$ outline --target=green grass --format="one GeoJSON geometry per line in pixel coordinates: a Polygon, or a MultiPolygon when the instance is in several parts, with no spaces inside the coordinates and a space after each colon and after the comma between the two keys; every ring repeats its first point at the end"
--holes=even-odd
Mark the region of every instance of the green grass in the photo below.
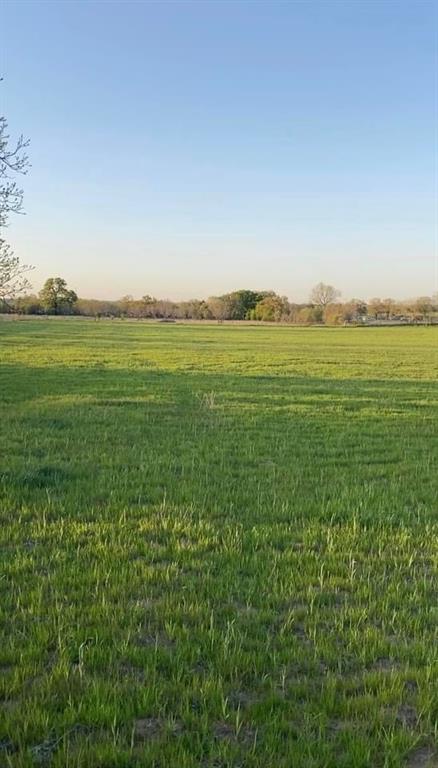
{"type": "Polygon", "coordinates": [[[105,768],[112,766],[176,768],[364,768],[433,765],[438,728],[438,515],[438,442],[437,417],[438,330],[434,328],[310,329],[123,323],[65,319],[0,323],[2,414],[0,628],[0,765],[105,768]]]}

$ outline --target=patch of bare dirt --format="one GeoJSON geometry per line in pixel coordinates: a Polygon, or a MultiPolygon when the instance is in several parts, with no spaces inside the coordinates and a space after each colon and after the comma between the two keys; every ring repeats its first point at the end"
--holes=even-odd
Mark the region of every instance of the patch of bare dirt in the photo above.
{"type": "Polygon", "coordinates": [[[256,738],[257,733],[254,729],[247,725],[243,724],[238,728],[226,721],[218,721],[213,724],[213,734],[215,739],[242,743],[247,744],[253,743],[256,738]]]}
{"type": "Polygon", "coordinates": [[[93,729],[88,726],[77,724],[57,738],[53,732],[41,743],[31,747],[29,751],[34,764],[45,766],[50,764],[55,753],[58,749],[66,737],[72,745],[77,741],[91,734],[93,729]]]}
{"type": "Polygon", "coordinates": [[[142,718],[135,720],[133,730],[134,742],[141,742],[153,739],[158,738],[161,734],[163,730],[163,721],[161,718],[151,717],[146,718],[142,718]]]}
{"type": "Polygon", "coordinates": [[[404,704],[399,707],[396,718],[396,721],[404,727],[413,730],[416,726],[418,722],[418,715],[416,709],[410,705],[404,704]]]}
{"type": "Polygon", "coordinates": [[[64,735],[68,739],[69,747],[73,749],[81,744],[85,740],[89,740],[92,738],[97,738],[99,734],[99,730],[93,727],[85,725],[80,724],[76,724],[64,735]]]}
{"type": "Polygon", "coordinates": [[[332,719],[328,724],[328,729],[329,733],[334,735],[345,732],[351,728],[351,724],[347,721],[340,720],[336,719],[332,719]]]}
{"type": "Polygon", "coordinates": [[[256,693],[251,691],[238,690],[230,693],[228,697],[228,701],[231,707],[235,709],[244,709],[249,707],[253,704],[259,701],[259,697],[256,693]]]}
{"type": "Polygon", "coordinates": [[[404,684],[404,688],[407,693],[412,695],[418,692],[418,685],[416,681],[412,679],[407,679],[404,684]]]}
{"type": "Polygon", "coordinates": [[[0,701],[0,708],[5,712],[13,712],[20,708],[22,704],[21,700],[17,698],[15,699],[8,698],[0,701]]]}
{"type": "Polygon", "coordinates": [[[235,727],[229,723],[225,721],[218,721],[213,724],[212,730],[214,737],[219,740],[228,740],[235,741],[237,740],[235,727]]]}
{"type": "Polygon", "coordinates": [[[252,618],[258,615],[258,610],[253,606],[249,604],[239,602],[235,601],[237,602],[232,603],[232,607],[235,612],[240,616],[246,618],[252,618]]]}
{"type": "Polygon", "coordinates": [[[203,658],[201,658],[196,660],[196,661],[192,666],[192,670],[193,674],[200,675],[202,675],[201,676],[206,674],[209,668],[209,664],[207,660],[203,658]]]}
{"type": "Polygon", "coordinates": [[[124,663],[119,666],[119,673],[121,677],[126,678],[130,678],[134,679],[138,681],[144,681],[145,677],[145,673],[143,668],[133,665],[129,663],[124,663]]]}
{"type": "Polygon", "coordinates": [[[385,672],[392,672],[398,670],[401,664],[392,658],[388,657],[378,657],[372,665],[368,667],[368,671],[385,672]]]}
{"type": "Polygon", "coordinates": [[[54,735],[49,735],[44,741],[30,748],[30,754],[34,763],[37,765],[45,765],[50,763],[53,755],[57,749],[60,741],[61,740],[54,735]]]}
{"type": "Polygon", "coordinates": [[[145,633],[147,634],[142,634],[137,637],[136,644],[142,647],[148,647],[153,648],[153,647],[165,649],[169,649],[174,647],[175,642],[164,633],[153,634],[149,634],[145,633]]]}
{"type": "Polygon", "coordinates": [[[438,753],[434,751],[431,747],[425,746],[414,749],[409,755],[405,764],[406,768],[438,768],[438,753]]]}
{"type": "Polygon", "coordinates": [[[18,751],[18,747],[9,739],[4,739],[0,740],[0,755],[3,754],[12,754],[18,751]]]}
{"type": "Polygon", "coordinates": [[[306,632],[306,631],[302,623],[296,621],[291,628],[292,635],[298,639],[302,644],[309,647],[312,643],[306,632]]]}

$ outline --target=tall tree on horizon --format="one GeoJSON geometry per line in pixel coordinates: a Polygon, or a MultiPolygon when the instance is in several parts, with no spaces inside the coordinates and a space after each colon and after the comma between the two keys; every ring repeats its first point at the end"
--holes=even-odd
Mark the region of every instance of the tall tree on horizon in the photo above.
{"type": "Polygon", "coordinates": [[[333,286],[320,282],[311,290],[310,299],[311,304],[322,307],[324,309],[330,304],[335,303],[342,293],[333,286]]]}
{"type": "Polygon", "coordinates": [[[49,314],[66,314],[71,312],[78,299],[77,294],[72,290],[68,289],[66,281],[62,278],[56,277],[47,279],[43,287],[39,293],[39,299],[44,310],[49,314]]]}

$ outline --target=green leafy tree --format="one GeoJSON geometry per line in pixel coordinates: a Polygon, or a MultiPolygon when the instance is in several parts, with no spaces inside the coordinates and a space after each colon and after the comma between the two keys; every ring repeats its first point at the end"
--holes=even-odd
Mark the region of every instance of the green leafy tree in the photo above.
{"type": "Polygon", "coordinates": [[[267,294],[244,289],[233,292],[229,295],[230,309],[231,319],[236,320],[241,320],[248,319],[252,310],[254,310],[256,306],[267,294]]]}
{"type": "Polygon", "coordinates": [[[324,312],[323,307],[319,306],[305,306],[298,311],[295,316],[295,321],[301,324],[309,324],[307,325],[319,324],[323,322],[323,318],[324,312]]]}
{"type": "Polygon", "coordinates": [[[48,278],[39,294],[39,298],[44,311],[49,314],[71,314],[78,299],[76,293],[72,290],[68,289],[66,281],[58,276],[54,278],[48,278]]]}
{"type": "Polygon", "coordinates": [[[289,314],[289,303],[286,297],[281,297],[277,295],[269,295],[258,302],[251,314],[252,319],[268,322],[278,322],[285,318],[287,318],[289,314]]]}
{"type": "Polygon", "coordinates": [[[211,315],[215,318],[221,320],[244,320],[250,318],[254,309],[260,301],[269,295],[274,295],[269,292],[257,292],[245,289],[241,289],[218,297],[210,297],[208,300],[208,305],[211,315]]]}

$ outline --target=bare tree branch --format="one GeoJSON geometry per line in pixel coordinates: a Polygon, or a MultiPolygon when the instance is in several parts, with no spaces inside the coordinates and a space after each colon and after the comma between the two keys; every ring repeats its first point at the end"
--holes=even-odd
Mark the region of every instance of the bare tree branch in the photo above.
{"type": "Polygon", "coordinates": [[[0,301],[6,303],[14,299],[18,294],[31,288],[31,284],[25,275],[34,268],[32,266],[21,264],[19,258],[14,255],[10,247],[4,240],[0,239],[0,301]]]}
{"type": "MultiPolygon", "coordinates": [[[[11,146],[7,120],[4,116],[0,116],[0,228],[7,226],[9,213],[22,214],[23,191],[14,179],[15,174],[25,175],[30,165],[26,150],[30,142],[21,135],[11,146]]],[[[25,275],[33,268],[28,265],[23,265],[4,239],[0,238],[0,301],[4,304],[13,299],[20,293],[32,287],[25,275]]]]}

